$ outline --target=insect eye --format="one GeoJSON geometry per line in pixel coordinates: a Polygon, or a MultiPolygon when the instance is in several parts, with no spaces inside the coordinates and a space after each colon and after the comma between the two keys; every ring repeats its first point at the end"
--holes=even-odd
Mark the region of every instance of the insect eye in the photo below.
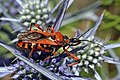
{"type": "Polygon", "coordinates": [[[66,36],[64,36],[64,39],[68,39],[68,37],[66,36]]]}
{"type": "Polygon", "coordinates": [[[50,37],[53,38],[51,39],[55,40],[55,35],[50,37]]]}

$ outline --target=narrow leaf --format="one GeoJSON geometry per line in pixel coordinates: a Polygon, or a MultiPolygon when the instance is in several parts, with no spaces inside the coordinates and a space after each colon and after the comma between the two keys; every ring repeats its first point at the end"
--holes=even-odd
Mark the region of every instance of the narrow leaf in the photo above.
{"type": "MultiPolygon", "coordinates": [[[[54,8],[54,10],[53,8],[49,15],[50,16],[57,10],[60,5],[64,0],[60,0],[60,1],[54,8]]],[[[67,7],[68,9],[70,7],[74,0],[70,0],[67,7]]],[[[48,0],[46,0],[46,1],[47,1],[48,0]]]]}
{"type": "Polygon", "coordinates": [[[97,80],[102,80],[102,79],[96,70],[93,71],[95,72],[94,76],[96,79],[97,80]]]}
{"type": "Polygon", "coordinates": [[[45,0],[45,5],[47,6],[49,1],[50,0],[45,0]]]}
{"type": "Polygon", "coordinates": [[[0,78],[4,77],[12,73],[9,72],[3,72],[1,73],[0,71],[0,78]]]}
{"type": "Polygon", "coordinates": [[[67,9],[70,7],[74,0],[70,0],[68,4],[67,9]]]}
{"type": "Polygon", "coordinates": [[[18,19],[10,18],[6,18],[2,17],[1,19],[0,17],[0,20],[5,21],[16,22],[20,22],[20,20],[18,19]]]}
{"type": "Polygon", "coordinates": [[[80,29],[77,29],[76,33],[74,37],[77,38],[81,35],[81,33],[80,29]]]}
{"type": "Polygon", "coordinates": [[[114,43],[116,44],[112,44],[104,45],[104,47],[106,50],[109,49],[120,47],[120,43],[114,43]]]}
{"type": "Polygon", "coordinates": [[[54,25],[54,27],[55,31],[59,31],[58,30],[61,26],[65,13],[69,2],[69,0],[64,0],[62,7],[59,11],[56,18],[54,25]]]}
{"type": "Polygon", "coordinates": [[[83,78],[77,77],[71,77],[72,80],[92,80],[88,78],[83,78]]]}
{"type": "Polygon", "coordinates": [[[11,67],[0,67],[0,78],[1,78],[10,74],[14,72],[15,70],[12,66],[10,70],[9,68],[11,67]]]}
{"type": "Polygon", "coordinates": [[[50,16],[55,12],[63,1],[64,0],[60,0],[60,2],[53,8],[55,9],[52,9],[51,13],[48,15],[50,16]]]}
{"type": "Polygon", "coordinates": [[[18,38],[17,38],[13,39],[13,40],[9,42],[10,44],[14,43],[18,41],[18,38]]]}
{"type": "MultiPolygon", "coordinates": [[[[24,27],[17,23],[15,23],[11,22],[12,25],[14,25],[9,27],[11,27],[15,30],[25,29],[24,28],[24,27]]],[[[2,9],[4,16],[8,17],[6,18],[11,18],[12,16],[7,13],[4,9],[6,9],[0,2],[0,8],[2,9]]]]}
{"type": "MultiPolygon", "coordinates": [[[[117,56],[115,52],[113,51],[115,50],[109,49],[108,51],[112,58],[113,58],[118,61],[119,60],[119,56],[117,56]]],[[[120,65],[116,64],[116,68],[119,75],[120,73],[120,65]]]]}
{"type": "Polygon", "coordinates": [[[24,8],[22,4],[23,4],[21,0],[16,0],[17,3],[23,8],[24,8]]]}
{"type": "Polygon", "coordinates": [[[104,60],[104,62],[110,63],[113,64],[120,64],[120,61],[118,60],[116,60],[112,58],[105,56],[103,56],[104,60]]]}
{"type": "Polygon", "coordinates": [[[83,34],[79,36],[79,38],[82,37],[85,39],[88,38],[88,37],[90,34],[93,28],[91,28],[89,29],[83,33],[83,34]]]}
{"type": "Polygon", "coordinates": [[[91,36],[94,36],[98,28],[101,23],[103,18],[104,12],[103,12],[99,18],[95,25],[88,36],[84,37],[87,38],[91,36]]]}

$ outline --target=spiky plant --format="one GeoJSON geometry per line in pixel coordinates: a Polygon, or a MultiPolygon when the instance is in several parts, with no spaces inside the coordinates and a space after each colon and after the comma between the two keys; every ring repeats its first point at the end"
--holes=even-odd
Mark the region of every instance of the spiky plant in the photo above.
{"type": "MultiPolygon", "coordinates": [[[[118,47],[120,47],[120,43],[112,44],[105,45],[102,41],[98,41],[95,36],[96,31],[102,20],[104,13],[102,13],[102,14],[95,24],[91,29],[84,33],[83,34],[79,34],[79,30],[76,37],[79,41],[81,41],[80,45],[78,45],[74,47],[70,47],[69,53],[75,54],[79,59],[79,60],[78,64],[70,66],[67,65],[76,62],[66,54],[62,53],[56,56],[51,56],[51,58],[50,59],[46,61],[42,61],[40,57],[43,55],[44,56],[47,54],[42,54],[41,50],[40,52],[36,52],[37,57],[40,56],[39,58],[34,57],[34,56],[29,59],[22,55],[20,54],[26,54],[24,53],[19,51],[19,50],[12,47],[1,41],[0,40],[0,45],[4,47],[9,50],[12,54],[16,56],[17,60],[8,67],[4,67],[0,68],[1,73],[0,76],[1,77],[5,76],[9,74],[14,73],[14,75],[10,76],[10,78],[17,79],[22,79],[29,80],[33,79],[40,80],[50,80],[48,79],[55,80],[74,80],[76,79],[81,80],[81,79],[85,80],[89,80],[92,78],[86,78],[83,76],[81,76],[80,72],[83,71],[87,72],[88,74],[90,73],[89,70],[92,70],[94,75],[94,78],[98,80],[102,80],[102,79],[96,70],[97,67],[102,67],[101,63],[106,62],[116,64],[120,64],[120,62],[112,58],[106,56],[103,54],[107,51],[106,50],[118,47]]],[[[61,0],[59,4],[50,12],[50,11],[48,8],[48,0],[36,0],[32,2],[30,1],[26,3],[28,4],[24,4],[19,0],[16,1],[21,5],[22,9],[20,12],[19,19],[4,18],[0,18],[2,20],[13,21],[17,22],[21,22],[21,24],[27,27],[31,22],[35,22],[42,26],[48,24],[48,26],[50,21],[51,23],[51,16],[61,3],[62,3],[62,6],[54,20],[52,24],[54,27],[55,31],[58,31],[61,26],[63,20],[65,15],[65,13],[69,6],[72,1],[73,0],[61,0]]],[[[13,24],[13,25],[18,27],[18,24],[11,23],[13,24]]],[[[9,16],[5,14],[8,18],[9,16]]]]}

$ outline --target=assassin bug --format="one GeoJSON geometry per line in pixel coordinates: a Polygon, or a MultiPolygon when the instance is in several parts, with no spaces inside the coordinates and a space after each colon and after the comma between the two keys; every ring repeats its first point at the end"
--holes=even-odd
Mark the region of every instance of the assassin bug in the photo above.
{"type": "MultiPolygon", "coordinates": [[[[75,39],[74,38],[70,39],[66,36],[64,36],[59,32],[55,32],[53,27],[48,28],[46,31],[42,31],[44,30],[40,27],[39,26],[39,25],[35,23],[31,23],[30,30],[27,32],[20,33],[18,36],[19,41],[17,42],[17,46],[21,48],[28,49],[30,49],[31,50],[29,56],[30,57],[33,51],[38,51],[36,50],[41,51],[49,52],[53,53],[50,55],[55,55],[59,48],[63,47],[64,52],[71,57],[76,61],[79,61],[79,58],[73,54],[69,53],[69,51],[67,50],[70,46],[74,46],[81,43],[79,42],[81,41],[79,41],[75,39]],[[32,29],[32,25],[33,25],[38,28],[38,30],[32,29]],[[50,30],[50,31],[47,30],[51,29],[50,30]]],[[[49,55],[47,59],[51,57],[49,55]]]]}
{"type": "MultiPolygon", "coordinates": [[[[48,39],[48,38],[53,41],[54,41],[59,44],[64,45],[68,45],[69,42],[69,46],[71,41],[73,42],[71,43],[78,42],[77,44],[81,43],[79,42],[81,41],[76,41],[75,42],[76,38],[71,38],[70,40],[67,36],[63,36],[60,32],[55,32],[53,27],[50,28],[50,26],[47,30],[48,31],[44,31],[43,32],[42,28],[40,28],[38,24],[34,23],[31,23],[30,30],[25,32],[21,32],[23,33],[18,34],[18,39],[24,41],[35,41],[33,40],[37,41],[36,40],[44,39],[48,39]],[[38,28],[38,30],[32,29],[32,25],[33,25],[38,28]],[[48,30],[50,29],[51,31],[50,33],[48,30]]],[[[73,44],[70,45],[73,46],[73,44]]]]}

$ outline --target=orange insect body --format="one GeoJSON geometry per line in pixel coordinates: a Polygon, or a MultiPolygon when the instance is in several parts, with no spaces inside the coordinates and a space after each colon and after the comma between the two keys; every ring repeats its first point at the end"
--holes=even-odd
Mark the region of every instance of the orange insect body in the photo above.
{"type": "Polygon", "coordinates": [[[17,46],[19,46],[20,48],[24,48],[24,49],[34,49],[34,50],[42,50],[46,52],[52,52],[52,48],[53,46],[57,46],[57,44],[53,43],[53,46],[50,45],[48,44],[44,44],[45,42],[51,42],[49,40],[47,41],[47,40],[43,40],[41,42],[35,42],[35,41],[25,42],[25,41],[22,41],[20,40],[18,41],[17,46]],[[43,41],[44,43],[42,43],[43,41]],[[42,44],[41,44],[42,43],[42,44]]]}
{"type": "MultiPolygon", "coordinates": [[[[68,52],[67,49],[64,48],[67,47],[69,48],[70,47],[70,43],[71,43],[69,38],[67,36],[63,36],[60,32],[54,32],[54,28],[53,27],[47,29],[47,31],[43,31],[38,25],[39,24],[33,23],[32,23],[29,31],[27,32],[20,33],[18,36],[19,41],[17,42],[17,46],[21,48],[27,49],[31,49],[30,55],[28,56],[31,56],[32,52],[37,50],[41,51],[50,52],[55,55],[55,54],[60,47],[63,47],[64,51],[67,54],[76,60],[79,60],[79,58],[78,58],[74,55],[68,52]],[[40,30],[34,30],[32,29],[32,25],[36,25],[34,26],[36,27],[40,30]],[[48,29],[49,29],[52,31],[48,31],[48,29]]],[[[74,44],[76,45],[80,43],[81,42],[74,44]]],[[[74,46],[72,43],[71,46],[74,46]]]]}
{"type": "MultiPolygon", "coordinates": [[[[66,44],[68,43],[65,42],[61,40],[64,38],[60,39],[55,39],[57,38],[53,39],[50,37],[46,37],[48,38],[41,38],[38,40],[29,40],[25,41],[24,39],[24,41],[20,40],[17,42],[17,46],[21,48],[28,49],[35,49],[33,51],[39,50],[42,51],[49,52],[53,52],[57,51],[60,47],[62,47],[66,44]],[[63,44],[64,44],[64,45],[63,46],[63,44]]],[[[54,37],[58,37],[60,36],[56,36],[54,37]]],[[[68,41],[67,40],[67,42],[68,42],[68,41]]]]}

